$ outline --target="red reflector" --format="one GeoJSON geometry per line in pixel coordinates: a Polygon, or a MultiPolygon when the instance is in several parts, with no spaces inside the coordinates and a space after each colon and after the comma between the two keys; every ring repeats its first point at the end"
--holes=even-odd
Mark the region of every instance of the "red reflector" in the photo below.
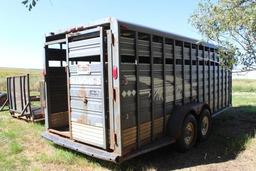
{"type": "Polygon", "coordinates": [[[114,66],[112,71],[112,75],[114,79],[117,79],[118,75],[118,71],[117,66],[114,66]]]}

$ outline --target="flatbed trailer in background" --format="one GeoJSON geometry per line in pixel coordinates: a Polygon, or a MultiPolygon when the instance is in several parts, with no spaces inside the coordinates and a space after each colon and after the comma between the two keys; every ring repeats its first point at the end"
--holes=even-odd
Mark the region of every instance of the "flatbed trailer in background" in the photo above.
{"type": "MultiPolygon", "coordinates": [[[[37,107],[32,105],[31,101],[38,102],[40,101],[40,96],[32,96],[30,95],[29,74],[27,74],[27,75],[7,77],[7,99],[9,111],[12,117],[25,120],[27,121],[38,122],[44,121],[44,110],[42,105],[37,107]]],[[[44,87],[40,87],[40,89],[44,90],[44,87]]]]}
{"type": "Polygon", "coordinates": [[[231,106],[231,71],[225,66],[221,64],[217,47],[211,44],[205,43],[198,44],[197,40],[121,21],[111,18],[106,19],[58,33],[52,33],[45,38],[45,101],[46,105],[45,112],[46,131],[41,136],[55,143],[94,157],[115,162],[121,162],[136,156],[176,142],[179,150],[186,151],[194,145],[197,139],[204,140],[208,137],[211,127],[211,118],[231,106]]]}

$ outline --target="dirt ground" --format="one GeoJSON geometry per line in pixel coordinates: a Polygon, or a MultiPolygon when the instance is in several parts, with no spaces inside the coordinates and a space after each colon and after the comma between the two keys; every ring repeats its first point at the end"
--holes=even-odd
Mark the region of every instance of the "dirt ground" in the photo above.
{"type": "Polygon", "coordinates": [[[213,121],[213,127],[212,134],[206,142],[198,143],[197,146],[188,152],[184,153],[178,153],[170,146],[136,158],[126,164],[129,165],[136,165],[135,170],[176,170],[174,169],[190,170],[256,170],[256,140],[255,136],[256,132],[256,107],[250,106],[239,106],[232,109],[217,117],[213,121]]]}
{"type": "Polygon", "coordinates": [[[240,170],[256,170],[256,93],[242,93],[238,92],[233,94],[233,108],[216,117],[213,121],[213,126],[212,133],[207,141],[197,144],[196,147],[185,153],[178,153],[172,145],[140,156],[125,162],[119,166],[112,163],[95,159],[55,145],[41,138],[41,134],[44,130],[44,124],[34,124],[11,118],[7,111],[0,113],[0,170],[61,170],[111,170],[175,170],[179,169],[184,170],[214,170],[229,170],[233,171],[240,170]]]}

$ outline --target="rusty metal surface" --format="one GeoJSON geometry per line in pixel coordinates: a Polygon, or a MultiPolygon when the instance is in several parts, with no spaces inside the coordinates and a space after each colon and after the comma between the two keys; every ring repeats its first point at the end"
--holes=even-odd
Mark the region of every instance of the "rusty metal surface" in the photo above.
{"type": "Polygon", "coordinates": [[[110,161],[114,162],[118,162],[118,158],[119,158],[118,154],[113,153],[105,151],[106,150],[99,149],[92,146],[73,141],[67,138],[63,138],[63,137],[46,132],[45,131],[42,135],[42,136],[50,141],[54,142],[54,143],[59,145],[79,152],[87,155],[101,159],[110,161]]]}
{"type": "Polygon", "coordinates": [[[98,27],[97,28],[86,30],[78,34],[70,34],[68,40],[68,56],[69,60],[76,57],[76,64],[69,63],[69,90],[70,100],[71,130],[72,135],[73,139],[104,148],[106,149],[106,128],[105,119],[106,115],[105,104],[105,78],[103,73],[105,64],[103,58],[103,37],[102,28],[98,27]],[[87,57],[95,57],[95,59],[99,59],[99,61],[91,63],[90,58],[87,57]],[[86,36],[91,33],[97,37],[86,36]]]}

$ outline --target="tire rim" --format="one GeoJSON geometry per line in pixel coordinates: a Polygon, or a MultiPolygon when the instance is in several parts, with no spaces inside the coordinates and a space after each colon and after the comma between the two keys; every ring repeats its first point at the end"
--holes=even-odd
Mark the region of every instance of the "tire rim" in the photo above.
{"type": "Polygon", "coordinates": [[[189,122],[186,126],[185,129],[185,133],[184,140],[187,145],[190,145],[192,142],[194,138],[195,130],[193,123],[189,122]]]}
{"type": "Polygon", "coordinates": [[[201,123],[201,133],[204,137],[207,133],[209,128],[209,120],[207,116],[204,116],[201,123]]]}

